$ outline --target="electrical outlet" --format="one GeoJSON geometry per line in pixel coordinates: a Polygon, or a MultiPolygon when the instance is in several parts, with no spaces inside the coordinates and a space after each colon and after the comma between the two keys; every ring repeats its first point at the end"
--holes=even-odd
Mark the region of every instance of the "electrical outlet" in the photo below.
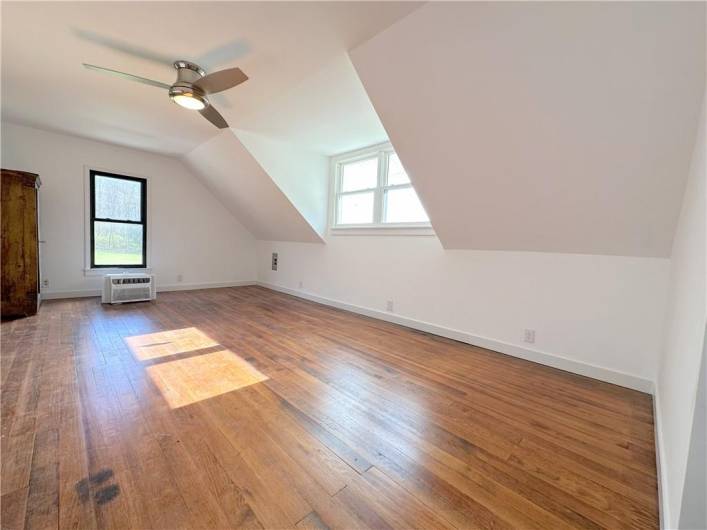
{"type": "Polygon", "coordinates": [[[535,343],[535,330],[533,329],[525,329],[524,332],[523,338],[524,342],[529,343],[535,343]]]}
{"type": "Polygon", "coordinates": [[[388,300],[386,304],[386,310],[389,312],[393,312],[394,308],[394,305],[392,300],[388,300]]]}
{"type": "Polygon", "coordinates": [[[278,253],[273,252],[272,255],[271,268],[273,271],[277,271],[278,269],[278,253]]]}
{"type": "Polygon", "coordinates": [[[177,282],[182,282],[183,280],[183,276],[182,274],[178,274],[176,280],[177,278],[177,282]]]}
{"type": "Polygon", "coordinates": [[[42,282],[42,286],[45,287],[49,287],[49,281],[48,279],[44,279],[42,282]]]}
{"type": "Polygon", "coordinates": [[[298,282],[298,286],[300,289],[303,288],[303,283],[304,282],[300,281],[298,282]]]}

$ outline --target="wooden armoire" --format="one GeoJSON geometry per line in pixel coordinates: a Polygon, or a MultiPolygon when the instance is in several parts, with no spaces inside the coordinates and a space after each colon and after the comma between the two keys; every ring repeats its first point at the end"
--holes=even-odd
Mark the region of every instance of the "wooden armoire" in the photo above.
{"type": "Polygon", "coordinates": [[[39,282],[38,189],[41,183],[38,175],[27,172],[1,169],[1,232],[2,254],[0,295],[1,299],[0,313],[3,319],[33,315],[37,312],[39,300],[39,282]]]}

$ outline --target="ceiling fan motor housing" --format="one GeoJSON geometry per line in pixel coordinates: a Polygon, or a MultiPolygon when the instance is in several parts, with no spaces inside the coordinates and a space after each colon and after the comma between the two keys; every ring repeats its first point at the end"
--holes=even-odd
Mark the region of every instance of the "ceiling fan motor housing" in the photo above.
{"type": "Polygon", "coordinates": [[[206,72],[199,66],[188,61],[178,60],[173,63],[174,68],[177,69],[177,81],[175,84],[182,82],[187,83],[193,83],[206,75],[206,72]]]}
{"type": "Polygon", "coordinates": [[[187,61],[180,60],[174,62],[174,66],[177,71],[177,81],[169,88],[169,95],[173,100],[175,96],[181,96],[192,97],[201,101],[205,106],[209,105],[205,92],[192,84],[206,75],[205,71],[197,65],[187,61]]]}

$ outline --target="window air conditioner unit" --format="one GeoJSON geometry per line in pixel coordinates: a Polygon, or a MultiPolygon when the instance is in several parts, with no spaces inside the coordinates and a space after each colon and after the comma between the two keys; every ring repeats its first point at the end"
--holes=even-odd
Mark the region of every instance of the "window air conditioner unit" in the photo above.
{"type": "Polygon", "coordinates": [[[128,302],[145,301],[149,301],[156,298],[156,293],[153,276],[142,273],[126,273],[122,274],[109,274],[104,277],[104,284],[102,296],[102,302],[112,304],[128,302]]]}

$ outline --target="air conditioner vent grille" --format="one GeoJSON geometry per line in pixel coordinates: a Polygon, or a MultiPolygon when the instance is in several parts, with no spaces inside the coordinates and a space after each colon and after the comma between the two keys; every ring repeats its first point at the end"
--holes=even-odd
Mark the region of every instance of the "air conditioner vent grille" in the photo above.
{"type": "Polygon", "coordinates": [[[149,300],[151,296],[150,287],[145,287],[143,288],[138,288],[127,290],[114,290],[112,297],[113,301],[128,301],[149,300]]]}
{"type": "Polygon", "coordinates": [[[111,280],[114,285],[135,284],[150,283],[151,278],[115,278],[111,280]]]}
{"type": "Polygon", "coordinates": [[[114,275],[106,275],[104,279],[104,285],[102,302],[107,303],[118,303],[144,301],[149,301],[155,299],[155,291],[154,276],[145,274],[116,274],[114,275]]]}

